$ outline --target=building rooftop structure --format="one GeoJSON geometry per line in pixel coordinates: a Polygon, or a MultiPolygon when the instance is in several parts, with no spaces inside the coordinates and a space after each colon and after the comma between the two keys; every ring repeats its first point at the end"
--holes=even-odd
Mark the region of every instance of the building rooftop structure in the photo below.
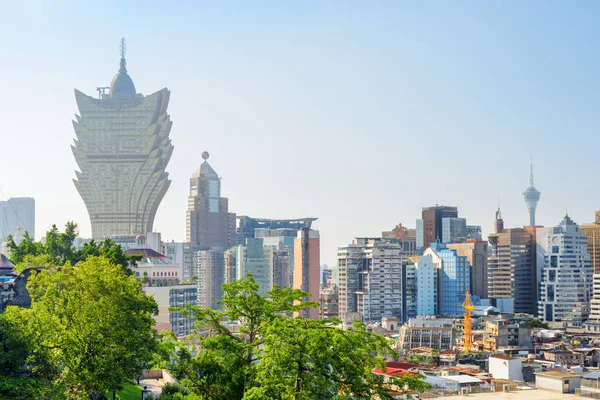
{"type": "Polygon", "coordinates": [[[278,229],[282,228],[293,229],[297,231],[303,229],[311,229],[312,223],[318,219],[311,217],[292,219],[279,219],[256,218],[243,215],[237,216],[238,222],[237,233],[237,245],[245,244],[245,239],[255,237],[255,229],[265,228],[274,229],[278,229]]]}

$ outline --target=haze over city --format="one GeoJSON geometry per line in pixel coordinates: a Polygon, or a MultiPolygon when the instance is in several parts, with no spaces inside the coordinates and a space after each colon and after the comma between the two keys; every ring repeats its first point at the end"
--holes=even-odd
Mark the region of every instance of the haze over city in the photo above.
{"type": "Polygon", "coordinates": [[[3,44],[3,93],[0,102],[0,126],[3,169],[0,175],[1,197],[35,197],[38,240],[53,225],[76,220],[83,238],[91,235],[89,216],[72,181],[78,168],[70,149],[75,135],[71,122],[77,112],[73,88],[93,96],[97,86],[107,86],[119,67],[119,39],[128,39],[127,66],[138,92],[148,95],[166,86],[171,92],[169,111],[173,124],[170,136],[175,149],[167,168],[172,184],[158,210],[154,227],[165,239],[184,240],[189,178],[202,162],[201,153],[209,150],[211,164],[222,178],[222,195],[229,198],[229,210],[240,215],[276,218],[319,217],[313,228],[321,230],[321,263],[334,265],[337,245],[350,242],[354,236],[376,236],[400,223],[413,228],[423,206],[439,204],[458,206],[460,216],[483,227],[483,236],[490,234],[499,197],[506,226],[526,225],[529,217],[521,194],[528,182],[530,156],[533,152],[535,182],[542,195],[537,211],[538,224],[556,226],[566,211],[578,223],[592,221],[600,191],[593,185],[600,121],[598,103],[600,59],[596,50],[600,32],[597,22],[600,3],[584,1],[585,11],[562,2],[483,3],[465,2],[389,2],[267,3],[258,8],[247,2],[214,5],[185,2],[174,8],[163,2],[85,3],[62,1],[53,4],[12,2],[3,5],[6,17],[0,27],[3,44]]]}

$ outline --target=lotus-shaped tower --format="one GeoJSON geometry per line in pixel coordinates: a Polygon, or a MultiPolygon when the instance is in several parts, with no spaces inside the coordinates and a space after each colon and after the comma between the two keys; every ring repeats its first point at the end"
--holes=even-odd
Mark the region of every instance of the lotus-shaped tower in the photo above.
{"type": "Polygon", "coordinates": [[[97,240],[116,235],[129,235],[152,232],[154,220],[159,205],[171,183],[165,170],[171,156],[173,148],[169,135],[172,123],[167,113],[170,91],[164,88],[148,96],[137,93],[131,77],[127,73],[125,55],[125,43],[122,39],[120,67],[109,88],[99,88],[100,98],[93,98],[75,89],[75,96],[79,111],[73,124],[76,136],[72,150],[80,170],[76,172],[75,185],[88,209],[92,230],[92,237],[97,240]],[[107,95],[103,89],[109,89],[107,95]]]}

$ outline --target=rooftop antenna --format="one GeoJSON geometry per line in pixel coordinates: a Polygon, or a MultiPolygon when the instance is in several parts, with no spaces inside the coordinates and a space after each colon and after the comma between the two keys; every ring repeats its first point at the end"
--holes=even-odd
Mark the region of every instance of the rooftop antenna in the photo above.
{"type": "Polygon", "coordinates": [[[120,62],[120,68],[119,72],[127,72],[126,67],[126,60],[125,60],[127,48],[126,43],[124,38],[122,38],[120,44],[120,53],[121,57],[120,62]]]}
{"type": "Polygon", "coordinates": [[[106,90],[110,89],[110,87],[97,87],[96,90],[98,91],[99,95],[99,99],[102,99],[105,94],[106,90]]]}
{"type": "Polygon", "coordinates": [[[530,153],[530,177],[529,179],[530,187],[534,187],[533,172],[533,167],[532,150],[530,153]]]}

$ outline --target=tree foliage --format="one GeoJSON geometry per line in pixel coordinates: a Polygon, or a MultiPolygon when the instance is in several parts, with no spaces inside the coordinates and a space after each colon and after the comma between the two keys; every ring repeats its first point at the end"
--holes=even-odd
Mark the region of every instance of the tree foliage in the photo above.
{"type": "Polygon", "coordinates": [[[75,265],[91,256],[103,256],[113,264],[121,266],[127,273],[131,273],[130,267],[135,266],[137,261],[141,259],[141,255],[125,255],[120,245],[109,239],[98,242],[93,240],[85,244],[82,249],[77,249],[74,245],[77,235],[76,229],[77,225],[73,222],[67,222],[64,232],[60,232],[55,224],[46,234],[44,242],[36,242],[26,231],[18,246],[11,235],[7,239],[7,245],[10,259],[17,267],[18,271],[30,266],[62,266],[68,263],[75,265]]]}
{"type": "MultiPolygon", "coordinates": [[[[174,371],[187,387],[204,398],[221,399],[331,399],[349,396],[366,399],[375,397],[390,398],[389,389],[382,376],[373,374],[372,369],[385,367],[383,356],[391,354],[390,344],[384,337],[368,332],[364,324],[355,321],[351,330],[343,330],[336,326],[340,321],[335,319],[326,321],[292,317],[293,313],[316,306],[316,303],[302,301],[309,295],[298,290],[274,288],[267,298],[258,295],[258,284],[250,277],[224,286],[224,293],[221,311],[198,307],[189,308],[197,320],[199,332],[196,338],[199,343],[195,356],[183,346],[178,349],[174,371]]],[[[423,388],[412,381],[407,381],[411,388],[423,388]]]]}
{"type": "Polygon", "coordinates": [[[534,318],[534,319],[529,320],[524,322],[523,325],[526,326],[533,328],[538,328],[547,329],[549,328],[549,324],[546,322],[534,318]]]}
{"type": "Polygon", "coordinates": [[[121,267],[113,264],[104,257],[89,256],[86,261],[79,262],[75,267],[68,263],[60,268],[52,267],[31,275],[26,285],[32,300],[31,308],[27,309],[11,306],[6,309],[4,316],[7,323],[16,328],[25,342],[29,353],[26,366],[35,374],[51,381],[55,387],[65,387],[68,398],[73,399],[87,398],[94,393],[104,393],[110,389],[118,388],[129,379],[140,374],[150,361],[157,345],[152,314],[157,312],[157,305],[153,299],[145,295],[135,277],[126,275],[121,267]]]}

